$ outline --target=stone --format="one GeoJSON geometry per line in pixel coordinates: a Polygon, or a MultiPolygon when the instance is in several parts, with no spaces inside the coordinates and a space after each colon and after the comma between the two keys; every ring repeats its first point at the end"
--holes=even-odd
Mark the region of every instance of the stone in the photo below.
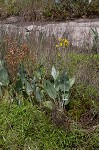
{"type": "Polygon", "coordinates": [[[20,21],[19,20],[18,17],[14,16],[16,17],[10,17],[6,19],[5,23],[10,24],[16,23],[20,21]]]}

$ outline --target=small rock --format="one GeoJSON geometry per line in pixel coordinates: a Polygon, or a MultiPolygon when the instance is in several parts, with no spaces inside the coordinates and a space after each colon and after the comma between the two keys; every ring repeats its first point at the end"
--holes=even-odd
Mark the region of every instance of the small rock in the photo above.
{"type": "Polygon", "coordinates": [[[11,24],[19,22],[19,21],[18,17],[11,17],[7,18],[5,22],[8,24],[11,24]]]}

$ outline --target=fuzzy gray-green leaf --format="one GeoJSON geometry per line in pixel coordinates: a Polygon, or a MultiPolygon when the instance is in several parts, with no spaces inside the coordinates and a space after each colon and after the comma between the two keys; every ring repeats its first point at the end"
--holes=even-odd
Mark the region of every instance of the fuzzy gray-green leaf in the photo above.
{"type": "Polygon", "coordinates": [[[51,75],[53,76],[54,80],[56,80],[59,74],[59,70],[58,73],[53,65],[51,75]]]}
{"type": "Polygon", "coordinates": [[[54,86],[50,81],[46,80],[45,83],[45,89],[47,93],[52,99],[56,99],[57,95],[57,93],[54,87],[54,86]]]}
{"type": "Polygon", "coordinates": [[[42,100],[43,94],[41,92],[39,87],[36,87],[36,100],[41,101],[42,100]]]}
{"type": "Polygon", "coordinates": [[[0,60],[0,82],[2,86],[7,86],[9,83],[9,79],[7,71],[3,66],[2,62],[0,60]]]}
{"type": "Polygon", "coordinates": [[[33,91],[33,90],[29,82],[27,80],[26,85],[26,93],[29,95],[31,95],[33,91]]]}

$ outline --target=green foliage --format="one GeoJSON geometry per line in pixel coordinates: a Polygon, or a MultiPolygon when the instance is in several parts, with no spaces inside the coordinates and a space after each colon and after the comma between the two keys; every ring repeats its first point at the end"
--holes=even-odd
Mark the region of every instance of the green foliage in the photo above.
{"type": "Polygon", "coordinates": [[[36,70],[34,74],[36,75],[33,75],[32,73],[32,77],[29,76],[25,70],[23,63],[22,65],[21,63],[19,73],[19,77],[18,82],[22,83],[20,85],[16,83],[15,87],[17,88],[20,93],[20,89],[22,93],[23,91],[30,96],[34,96],[37,101],[41,102],[41,101],[43,97],[43,88],[44,88],[42,84],[39,82],[42,80],[44,73],[43,67],[41,65],[38,69],[37,67],[37,72],[36,70]]]}
{"type": "Polygon", "coordinates": [[[75,79],[73,78],[69,79],[68,75],[66,71],[63,71],[60,75],[58,70],[57,72],[56,70],[53,65],[51,75],[53,76],[54,82],[54,87],[57,92],[59,102],[60,108],[64,109],[63,108],[63,106],[67,105],[69,102],[69,95],[70,89],[74,83],[75,81],[75,79]]]}
{"type": "Polygon", "coordinates": [[[57,96],[57,93],[54,87],[54,86],[50,81],[46,80],[44,84],[45,84],[45,89],[48,94],[51,98],[55,100],[57,96]]]}
{"type": "Polygon", "coordinates": [[[9,82],[9,79],[7,71],[4,67],[3,64],[3,63],[0,59],[0,96],[2,96],[2,87],[4,86],[8,86],[9,82]]]}
{"type": "Polygon", "coordinates": [[[91,31],[92,29],[93,37],[93,44],[92,51],[94,54],[98,54],[98,49],[99,37],[98,32],[96,28],[94,30],[92,27],[91,31]]]}
{"type": "Polygon", "coordinates": [[[70,79],[69,79],[67,74],[65,70],[60,76],[59,74],[59,70],[58,73],[54,67],[53,65],[52,69],[51,74],[54,80],[54,82],[47,80],[46,81],[45,75],[45,71],[43,66],[42,65],[37,68],[37,72],[36,70],[33,76],[33,78],[30,78],[27,74],[24,69],[24,67],[21,63],[20,74],[19,72],[20,76],[20,79],[22,84],[20,85],[22,86],[21,88],[23,91],[23,88],[28,95],[33,95],[35,97],[37,101],[41,102],[43,100],[44,94],[45,92],[45,95],[48,94],[50,98],[54,100],[55,102],[57,98],[59,102],[58,102],[61,108],[63,108],[63,106],[68,104],[69,102],[69,93],[70,89],[74,83],[74,78],[70,79]],[[62,99],[61,101],[59,100],[62,99]]]}
{"type": "Polygon", "coordinates": [[[59,75],[59,70],[58,73],[53,65],[51,74],[53,77],[55,81],[57,79],[59,75]]]}
{"type": "MultiPolygon", "coordinates": [[[[66,71],[63,71],[60,75],[58,70],[58,72],[57,72],[53,65],[52,69],[51,74],[53,78],[53,81],[47,80],[46,79],[45,74],[46,76],[44,66],[40,65],[31,77],[29,75],[25,70],[23,63],[21,63],[19,68],[18,77],[15,82],[13,87],[16,94],[22,94],[24,97],[23,92],[30,97],[35,99],[36,101],[41,103],[41,102],[45,100],[43,100],[44,96],[48,95],[50,98],[57,102],[56,100],[58,100],[59,105],[63,110],[63,106],[68,104],[69,102],[69,93],[70,89],[74,83],[74,78],[70,79],[69,79],[67,74],[66,71]]],[[[7,72],[5,69],[2,65],[2,62],[1,65],[0,76],[0,80],[1,86],[7,86],[9,84],[9,80],[7,72]]]]}

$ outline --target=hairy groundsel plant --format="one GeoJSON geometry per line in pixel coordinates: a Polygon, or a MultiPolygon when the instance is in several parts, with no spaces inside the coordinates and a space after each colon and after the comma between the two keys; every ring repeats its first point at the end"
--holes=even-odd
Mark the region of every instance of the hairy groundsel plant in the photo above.
{"type": "Polygon", "coordinates": [[[54,80],[54,84],[53,82],[54,86],[54,90],[56,91],[56,96],[58,100],[59,106],[59,107],[63,109],[63,107],[69,103],[69,93],[71,88],[75,81],[75,78],[73,78],[69,79],[68,75],[66,71],[67,70],[65,70],[60,73],[58,72],[60,71],[56,71],[55,67],[53,65],[51,74],[54,80]]]}
{"type": "MultiPolygon", "coordinates": [[[[28,96],[29,100],[33,103],[36,102],[42,104],[51,109],[53,105],[53,103],[55,103],[59,104],[59,108],[62,108],[69,103],[69,95],[70,89],[74,83],[74,78],[70,79],[69,78],[67,73],[65,70],[62,72],[56,71],[55,67],[53,65],[52,69],[51,74],[49,79],[46,73],[48,71],[45,69],[43,65],[40,65],[30,73],[27,68],[25,64],[24,66],[24,57],[28,54],[29,50],[27,45],[25,44],[21,45],[18,49],[17,43],[15,42],[13,42],[10,46],[7,53],[6,52],[5,58],[8,70],[9,73],[9,68],[13,75],[17,74],[16,75],[16,77],[13,83],[10,84],[13,84],[12,89],[13,87],[12,94],[14,91],[14,94],[16,97],[17,100],[17,96],[20,95],[26,99],[28,96]],[[14,73],[17,72],[18,70],[18,74],[16,73],[14,73]],[[19,65],[19,69],[17,69],[18,67],[19,65]],[[47,98],[47,102],[46,100],[47,98]]],[[[4,68],[2,63],[1,62],[0,79],[0,92],[2,97],[1,86],[8,86],[10,79],[8,76],[7,70],[4,68]],[[4,84],[2,83],[2,78],[6,78],[4,80],[8,83],[4,84]]],[[[59,38],[59,44],[55,46],[57,47],[55,48],[65,48],[69,45],[69,41],[66,39],[59,38]]],[[[18,105],[20,103],[19,101],[18,105]]]]}
{"type": "MultiPolygon", "coordinates": [[[[14,96],[13,95],[17,98],[15,99],[19,99],[20,95],[24,98],[26,99],[28,96],[29,101],[30,101],[33,103],[37,102],[38,103],[42,104],[52,109],[53,103],[58,103],[60,108],[62,108],[69,103],[69,91],[74,82],[74,78],[70,79],[69,78],[66,72],[67,71],[64,71],[61,73],[55,69],[53,65],[52,69],[51,74],[49,78],[48,77],[47,73],[46,75],[47,70],[45,69],[43,65],[37,65],[39,66],[34,69],[35,70],[29,71],[30,66],[27,70],[27,66],[28,62],[26,63],[25,64],[24,58],[27,59],[27,55],[28,55],[30,59],[29,53],[30,55],[28,45],[23,43],[19,47],[16,41],[12,40],[8,41],[8,47],[7,51],[5,55],[6,68],[8,69],[8,74],[2,63],[1,62],[0,79],[0,94],[2,97],[2,92],[1,87],[4,86],[8,86],[9,83],[9,87],[8,90],[12,91],[13,94],[10,95],[14,96]],[[2,78],[6,78],[4,80],[8,83],[4,84],[2,83],[2,78]],[[11,75],[11,74],[15,77],[13,81],[12,82],[11,75]],[[9,90],[11,86],[13,90],[9,90]],[[9,73],[9,77],[8,75],[9,73]],[[11,83],[10,81],[11,79],[11,83]],[[47,98],[47,102],[46,100],[47,98]]],[[[62,47],[63,49],[65,48],[69,45],[69,41],[67,39],[63,38],[59,38],[58,40],[59,42],[56,46],[57,53],[62,47]]],[[[20,103],[19,101],[18,104],[20,103]]]]}
{"type": "Polygon", "coordinates": [[[15,87],[17,92],[26,92],[26,93],[30,98],[34,99],[41,104],[41,103],[47,107],[50,107],[48,108],[52,109],[53,104],[53,100],[54,102],[59,104],[59,108],[61,108],[63,109],[65,105],[67,105],[69,102],[69,95],[70,89],[74,83],[75,79],[74,78],[70,79],[69,79],[68,75],[65,70],[61,73],[60,74],[58,70],[57,72],[55,68],[53,65],[51,73],[51,77],[50,79],[46,79],[46,71],[43,65],[40,65],[36,70],[32,76],[30,77],[25,70],[24,66],[22,63],[20,66],[19,74],[19,78],[16,83],[15,87]],[[50,101],[46,101],[46,96],[50,98],[52,100],[50,101]]]}
{"type": "MultiPolygon", "coordinates": [[[[51,74],[51,78],[49,79],[46,78],[46,71],[43,65],[40,65],[34,72],[31,76],[27,73],[23,64],[24,63],[21,63],[19,69],[18,76],[14,84],[14,92],[18,94],[15,95],[20,95],[20,94],[25,98],[27,98],[28,97],[31,102],[34,103],[35,101],[39,103],[44,105],[49,108],[52,109],[53,105],[53,101],[54,102],[59,104],[59,108],[63,109],[65,105],[67,105],[69,102],[69,95],[70,89],[74,83],[74,78],[70,79],[69,78],[66,72],[67,71],[64,71],[61,73],[60,74],[58,70],[57,72],[54,66],[52,68],[51,74]],[[46,101],[45,99],[50,99],[46,101]]],[[[6,86],[6,88],[9,84],[9,79],[8,74],[6,70],[3,66],[2,62],[0,60],[0,94],[2,97],[2,92],[1,88],[2,86],[6,86]]]]}

